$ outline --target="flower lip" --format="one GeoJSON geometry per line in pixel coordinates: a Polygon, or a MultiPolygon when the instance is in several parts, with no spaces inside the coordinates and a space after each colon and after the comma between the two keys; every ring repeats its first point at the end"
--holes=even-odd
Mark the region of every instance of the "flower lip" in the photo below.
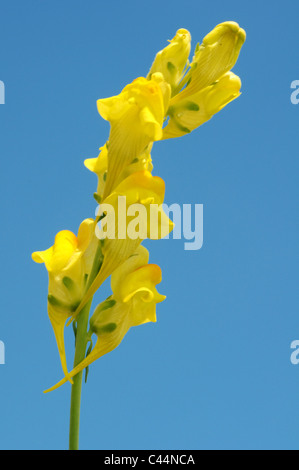
{"type": "Polygon", "coordinates": [[[32,253],[32,258],[34,262],[41,263],[45,263],[46,267],[48,271],[58,271],[66,266],[74,252],[76,251],[78,244],[77,237],[72,232],[67,230],[63,230],[56,235],[54,245],[45,251],[41,251],[32,253]]]}

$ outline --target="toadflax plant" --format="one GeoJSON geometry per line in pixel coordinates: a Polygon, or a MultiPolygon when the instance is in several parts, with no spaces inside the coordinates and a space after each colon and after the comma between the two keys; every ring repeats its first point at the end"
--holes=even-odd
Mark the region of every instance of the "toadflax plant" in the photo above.
{"type": "Polygon", "coordinates": [[[157,291],[157,286],[161,281],[162,275],[159,265],[149,263],[149,252],[141,244],[145,238],[159,239],[169,234],[174,226],[162,209],[166,184],[160,177],[152,175],[153,168],[151,154],[153,143],[157,141],[184,136],[207,121],[229,103],[240,95],[241,81],[231,70],[235,64],[246,36],[244,31],[236,22],[225,22],[215,27],[195,49],[193,57],[190,63],[191,35],[186,29],[179,29],[168,45],[157,54],[147,76],[137,78],[123,89],[118,95],[96,101],[99,114],[110,123],[110,134],[96,158],[85,160],[85,166],[97,175],[98,182],[94,197],[99,206],[96,217],[83,220],[76,235],[66,229],[56,235],[53,246],[46,250],[34,252],[31,256],[35,262],[45,264],[49,277],[48,304],[48,315],[54,331],[64,378],[45,392],[52,391],[69,381],[72,385],[71,398],[69,449],[74,450],[79,448],[79,427],[82,377],[83,371],[95,361],[118,346],[130,328],[149,322],[156,322],[156,305],[166,298],[157,291]],[[67,365],[64,341],[64,329],[72,324],[75,335],[74,367],[70,372],[67,365]],[[98,305],[90,317],[90,312],[93,296],[110,276],[112,295],[98,305]],[[121,209],[125,209],[128,216],[123,219],[121,209]],[[152,207],[157,217],[152,217],[152,207]]]}

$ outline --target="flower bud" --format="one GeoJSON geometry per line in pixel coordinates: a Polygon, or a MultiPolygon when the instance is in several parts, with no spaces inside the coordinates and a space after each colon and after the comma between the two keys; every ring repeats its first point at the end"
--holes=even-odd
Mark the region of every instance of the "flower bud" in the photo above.
{"type": "Polygon", "coordinates": [[[181,100],[169,108],[169,113],[170,119],[163,131],[163,138],[165,139],[182,136],[190,132],[206,122],[215,114],[240,95],[241,82],[240,78],[230,71],[221,77],[216,82],[197,93],[181,100]]]}
{"type": "Polygon", "coordinates": [[[163,75],[165,80],[170,84],[172,89],[176,87],[181,79],[190,54],[191,42],[191,36],[188,30],[184,29],[179,29],[173,39],[171,40],[169,45],[159,52],[158,52],[152,65],[148,77],[150,78],[153,73],[159,72],[163,75]]]}
{"type": "Polygon", "coordinates": [[[186,98],[211,85],[223,75],[234,67],[239,55],[242,46],[246,38],[246,33],[236,22],[224,22],[215,27],[204,39],[202,44],[196,50],[190,70],[187,75],[188,79],[186,87],[172,99],[170,105],[177,103],[181,100],[186,98]]]}

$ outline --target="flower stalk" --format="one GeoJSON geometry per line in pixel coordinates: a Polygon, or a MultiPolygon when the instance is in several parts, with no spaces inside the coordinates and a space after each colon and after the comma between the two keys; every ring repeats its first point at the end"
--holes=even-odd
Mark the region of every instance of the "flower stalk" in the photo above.
{"type": "MultiPolygon", "coordinates": [[[[79,440],[80,418],[81,400],[82,382],[83,370],[74,376],[71,392],[70,420],[69,435],[69,450],[79,450],[79,440]]],[[[86,354],[86,350],[88,339],[87,333],[89,316],[91,301],[89,301],[78,316],[75,344],[74,368],[84,360],[86,354]]]]}
{"type": "Polygon", "coordinates": [[[44,392],[49,392],[68,382],[72,383],[71,394],[69,443],[69,450],[78,450],[83,371],[96,360],[118,347],[130,329],[148,322],[156,322],[156,306],[166,298],[155,289],[163,278],[159,265],[149,263],[149,252],[141,245],[144,239],[161,239],[168,235],[174,226],[163,209],[165,183],[160,177],[152,175],[153,168],[151,154],[154,142],[185,136],[209,120],[231,102],[240,96],[241,81],[231,70],[235,65],[246,36],[245,32],[236,22],[225,22],[215,27],[195,49],[193,58],[190,64],[191,34],[184,28],[179,29],[169,45],[156,54],[154,61],[146,77],[140,77],[124,87],[117,96],[97,100],[97,106],[100,116],[111,124],[109,138],[100,149],[98,157],[85,160],[85,166],[97,175],[98,183],[94,197],[99,205],[98,216],[82,221],[77,235],[65,229],[56,235],[54,245],[46,250],[33,253],[31,258],[38,263],[44,263],[49,274],[48,313],[54,331],[64,378],[44,392]],[[75,332],[75,347],[73,369],[68,371],[64,339],[64,330],[72,324],[75,332]],[[111,295],[97,306],[90,318],[90,311],[94,295],[111,276],[111,295]],[[158,217],[154,223],[151,217],[152,207],[158,217]],[[122,206],[127,217],[122,218],[122,206]],[[137,206],[143,208],[135,215],[137,206]],[[92,335],[96,335],[96,342],[92,341],[92,335]]]}

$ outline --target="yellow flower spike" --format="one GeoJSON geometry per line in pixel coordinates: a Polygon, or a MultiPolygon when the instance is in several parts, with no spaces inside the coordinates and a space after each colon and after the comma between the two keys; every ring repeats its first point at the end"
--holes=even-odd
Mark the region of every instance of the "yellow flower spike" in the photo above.
{"type": "Polygon", "coordinates": [[[77,236],[71,232],[66,230],[60,232],[56,235],[54,245],[47,250],[33,253],[31,258],[38,263],[44,263],[49,275],[48,314],[54,333],[64,374],[68,376],[64,342],[64,329],[66,321],[73,313],[76,309],[84,293],[86,277],[90,271],[91,267],[91,260],[94,256],[95,246],[95,240],[94,232],[95,222],[91,219],[86,219],[81,224],[77,236]]]}
{"type": "Polygon", "coordinates": [[[189,97],[170,107],[168,111],[170,117],[167,125],[163,131],[163,139],[173,138],[185,135],[209,120],[218,112],[240,95],[241,82],[240,78],[231,72],[228,72],[212,85],[189,97]]]}
{"type": "MultiPolygon", "coordinates": [[[[97,276],[83,298],[72,318],[74,319],[107,278],[125,261],[135,252],[142,241],[146,238],[156,239],[166,237],[172,230],[174,225],[164,212],[161,206],[164,200],[165,188],[165,183],[160,177],[152,176],[150,172],[146,171],[142,171],[133,174],[121,182],[109,197],[99,206],[105,209],[106,204],[114,209],[115,219],[112,218],[112,228],[104,240],[102,251],[104,260],[100,270],[97,276]],[[138,214],[139,227],[141,234],[137,233],[135,237],[134,224],[135,214],[128,215],[128,208],[134,208],[133,204],[140,204],[139,209],[145,209],[138,214]],[[155,207],[154,215],[151,219],[151,205],[155,207]],[[125,202],[122,201],[122,197],[125,197],[125,202]]],[[[106,224],[109,225],[109,218],[106,224]]]]}
{"type": "Polygon", "coordinates": [[[173,39],[171,40],[169,45],[162,50],[158,52],[152,65],[148,77],[151,78],[152,74],[158,72],[162,73],[166,81],[170,84],[172,89],[175,89],[182,78],[183,72],[188,62],[191,46],[191,36],[188,30],[181,28],[176,33],[173,39]]]}
{"type": "MultiPolygon", "coordinates": [[[[94,348],[88,356],[77,366],[69,373],[69,379],[73,377],[99,358],[115,349],[122,341],[124,337],[131,327],[138,326],[150,322],[156,322],[156,304],[162,302],[166,297],[158,293],[155,286],[160,283],[162,279],[161,269],[157,265],[147,264],[148,258],[148,251],[143,247],[139,247],[136,252],[113,273],[111,277],[111,284],[113,295],[97,307],[90,321],[91,332],[97,334],[97,341],[94,348]]],[[[66,383],[67,379],[65,378],[56,385],[45,391],[46,393],[54,390],[66,383]]]]}
{"type": "Polygon", "coordinates": [[[149,80],[142,77],[135,80],[124,88],[121,93],[117,96],[110,98],[98,100],[97,104],[99,113],[102,117],[110,122],[111,127],[108,148],[108,172],[104,192],[104,198],[107,197],[115,186],[122,172],[128,164],[141,155],[149,144],[162,138],[162,126],[166,109],[161,82],[161,77],[158,75],[149,80]]]}

